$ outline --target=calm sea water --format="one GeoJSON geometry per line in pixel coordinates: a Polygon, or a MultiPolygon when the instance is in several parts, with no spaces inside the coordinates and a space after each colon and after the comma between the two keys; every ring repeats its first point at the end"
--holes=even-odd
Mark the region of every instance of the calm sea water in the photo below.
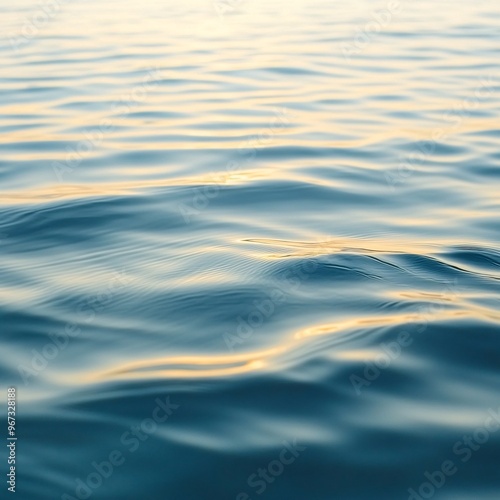
{"type": "MultiPolygon", "coordinates": [[[[2,324],[0,369],[3,440],[6,436],[7,387],[17,387],[17,428],[16,499],[41,500],[101,499],[106,500],[395,500],[399,499],[492,500],[500,497],[500,408],[499,219],[500,3],[482,1],[219,1],[1,1],[0,148],[1,214],[0,311],[2,324]]],[[[1,498],[10,498],[5,481],[7,454],[3,445],[1,498]]]]}

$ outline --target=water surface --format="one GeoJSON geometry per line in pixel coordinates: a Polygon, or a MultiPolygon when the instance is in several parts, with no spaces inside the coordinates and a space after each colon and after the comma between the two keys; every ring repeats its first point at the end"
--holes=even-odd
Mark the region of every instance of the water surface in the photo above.
{"type": "Polygon", "coordinates": [[[280,1],[60,1],[55,4],[1,1],[0,152],[1,211],[0,312],[2,319],[0,381],[18,389],[18,499],[187,500],[386,500],[429,497],[446,500],[493,500],[499,497],[500,408],[499,219],[499,92],[500,4],[481,0],[456,2],[280,1]]]}

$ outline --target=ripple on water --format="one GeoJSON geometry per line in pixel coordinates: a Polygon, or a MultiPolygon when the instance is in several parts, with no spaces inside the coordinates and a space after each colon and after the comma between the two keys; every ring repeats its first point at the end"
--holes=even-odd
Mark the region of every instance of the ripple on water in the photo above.
{"type": "Polygon", "coordinates": [[[63,2],[51,20],[26,41],[18,37],[40,7],[30,0],[6,4],[2,17],[9,40],[1,42],[0,115],[1,144],[0,307],[2,318],[0,381],[19,390],[19,498],[77,498],[77,486],[117,449],[125,460],[91,495],[103,500],[203,500],[267,498],[271,500],[404,499],[448,458],[458,469],[434,495],[445,500],[497,500],[500,433],[493,431],[467,461],[465,444],[455,452],[456,443],[484,426],[490,411],[497,412],[499,342],[498,139],[497,23],[500,7],[492,2],[408,2],[360,46],[358,34],[374,19],[373,3],[292,2],[233,2],[222,20],[212,2],[131,2],[63,2]],[[251,475],[277,461],[290,446],[298,453],[269,484],[251,475]],[[152,429],[154,415],[169,417],[152,429]],[[138,436],[141,424],[152,431],[138,436]]]}

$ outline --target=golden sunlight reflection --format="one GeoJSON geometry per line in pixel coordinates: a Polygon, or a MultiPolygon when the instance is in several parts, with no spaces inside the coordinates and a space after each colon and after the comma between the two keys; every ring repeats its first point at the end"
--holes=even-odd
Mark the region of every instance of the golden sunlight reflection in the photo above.
{"type": "MultiPolygon", "coordinates": [[[[323,324],[305,328],[296,332],[290,337],[274,347],[264,350],[238,354],[174,356],[147,359],[126,363],[111,369],[101,370],[75,376],[74,383],[89,383],[112,379],[153,379],[216,378],[258,371],[278,369],[285,360],[285,356],[295,351],[303,352],[303,344],[315,337],[323,337],[331,335],[341,340],[342,336],[357,330],[365,330],[367,325],[373,328],[385,328],[399,324],[402,332],[411,323],[421,324],[441,322],[452,319],[473,317],[480,319],[482,315],[466,310],[439,310],[429,309],[424,316],[415,313],[372,317],[356,320],[348,320],[335,323],[323,324]]],[[[339,360],[358,360],[371,359],[380,353],[376,350],[356,349],[346,349],[340,345],[333,357],[339,360]]]]}

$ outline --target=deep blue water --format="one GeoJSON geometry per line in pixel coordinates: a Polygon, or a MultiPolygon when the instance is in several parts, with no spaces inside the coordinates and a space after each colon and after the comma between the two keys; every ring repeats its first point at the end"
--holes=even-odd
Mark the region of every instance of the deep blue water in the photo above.
{"type": "MultiPolygon", "coordinates": [[[[500,3],[482,1],[400,2],[273,0],[99,1],[1,2],[0,57],[0,197],[1,440],[7,440],[7,387],[17,388],[16,494],[3,483],[0,497],[27,500],[407,500],[497,500],[500,496],[500,221],[500,70],[500,3]]],[[[0,468],[5,481],[8,449],[3,445],[0,468]]]]}

